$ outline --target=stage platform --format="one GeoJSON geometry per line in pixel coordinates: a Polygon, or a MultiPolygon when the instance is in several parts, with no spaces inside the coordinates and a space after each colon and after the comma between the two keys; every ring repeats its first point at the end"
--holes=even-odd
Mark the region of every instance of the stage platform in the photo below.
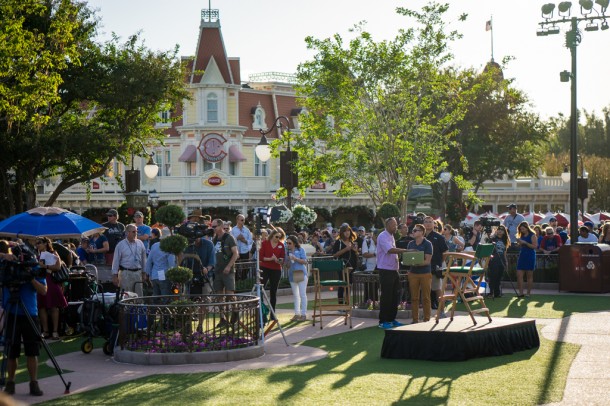
{"type": "Polygon", "coordinates": [[[386,330],[381,352],[381,358],[402,359],[412,359],[438,361],[463,361],[471,358],[506,355],[516,352],[539,347],[540,341],[534,319],[494,318],[490,323],[486,317],[476,317],[478,325],[473,325],[471,318],[467,315],[454,317],[453,322],[448,318],[440,319],[438,324],[433,320],[386,330]]]}

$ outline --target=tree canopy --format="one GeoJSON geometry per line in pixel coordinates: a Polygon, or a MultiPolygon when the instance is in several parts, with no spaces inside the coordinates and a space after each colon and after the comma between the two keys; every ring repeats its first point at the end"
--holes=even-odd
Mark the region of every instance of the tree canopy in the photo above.
{"type": "Polygon", "coordinates": [[[442,157],[454,133],[455,125],[464,114],[464,95],[459,93],[460,85],[455,74],[446,66],[452,57],[447,44],[460,36],[456,31],[446,32],[444,18],[448,6],[431,3],[419,12],[399,7],[398,12],[415,20],[415,27],[400,31],[393,40],[376,42],[360,23],[354,29],[355,37],[347,45],[339,34],[327,39],[306,38],[307,47],[317,52],[314,59],[299,65],[297,91],[307,112],[304,116],[300,134],[294,137],[294,149],[299,152],[298,168],[301,186],[306,187],[317,181],[340,183],[339,195],[349,195],[360,191],[368,194],[376,207],[384,202],[397,203],[405,212],[408,194],[415,183],[432,183],[440,169],[445,165],[442,157]]]}
{"type": "Polygon", "coordinates": [[[18,5],[4,5],[0,11],[0,34],[5,39],[1,43],[0,63],[5,67],[0,75],[0,140],[6,151],[0,163],[0,197],[0,214],[10,215],[34,206],[36,199],[36,180],[57,174],[61,175],[61,181],[46,205],[50,205],[62,191],[71,186],[104,175],[114,157],[124,161],[133,153],[142,154],[136,139],[145,142],[156,138],[160,139],[162,134],[154,129],[159,112],[177,105],[186,95],[183,83],[183,69],[176,55],[177,50],[154,52],[146,48],[136,34],[123,42],[117,37],[102,44],[95,41],[97,19],[85,3],[67,0],[25,0],[18,5]]]}

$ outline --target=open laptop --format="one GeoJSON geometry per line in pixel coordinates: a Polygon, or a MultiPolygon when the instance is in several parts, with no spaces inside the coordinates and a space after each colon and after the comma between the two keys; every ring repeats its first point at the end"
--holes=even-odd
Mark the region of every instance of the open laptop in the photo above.
{"type": "Polygon", "coordinates": [[[402,254],[402,256],[401,261],[402,265],[407,266],[422,265],[424,261],[424,252],[422,251],[418,251],[416,252],[406,252],[402,254]]]}

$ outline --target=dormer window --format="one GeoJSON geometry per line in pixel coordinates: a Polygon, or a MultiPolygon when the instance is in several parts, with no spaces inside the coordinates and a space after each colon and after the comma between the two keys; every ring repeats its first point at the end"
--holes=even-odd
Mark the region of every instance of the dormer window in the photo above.
{"type": "Polygon", "coordinates": [[[210,93],[207,97],[206,111],[207,113],[207,123],[218,123],[218,96],[214,93],[210,93]]]}
{"type": "Polygon", "coordinates": [[[266,130],[267,128],[266,124],[265,123],[266,115],[265,111],[262,107],[259,102],[257,106],[258,107],[253,108],[252,113],[252,118],[253,120],[252,125],[252,129],[255,130],[266,130]]]}

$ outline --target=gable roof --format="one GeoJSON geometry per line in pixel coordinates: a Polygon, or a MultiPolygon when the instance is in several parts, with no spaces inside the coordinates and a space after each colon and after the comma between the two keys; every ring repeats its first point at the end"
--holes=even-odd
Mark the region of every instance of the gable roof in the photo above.
{"type": "Polygon", "coordinates": [[[202,78],[201,72],[207,68],[212,56],[223,79],[225,84],[238,84],[234,80],[224,45],[221,30],[220,21],[204,21],[202,20],[200,24],[200,31],[199,36],[193,69],[194,74],[191,77],[190,83],[199,83],[202,78]]]}

